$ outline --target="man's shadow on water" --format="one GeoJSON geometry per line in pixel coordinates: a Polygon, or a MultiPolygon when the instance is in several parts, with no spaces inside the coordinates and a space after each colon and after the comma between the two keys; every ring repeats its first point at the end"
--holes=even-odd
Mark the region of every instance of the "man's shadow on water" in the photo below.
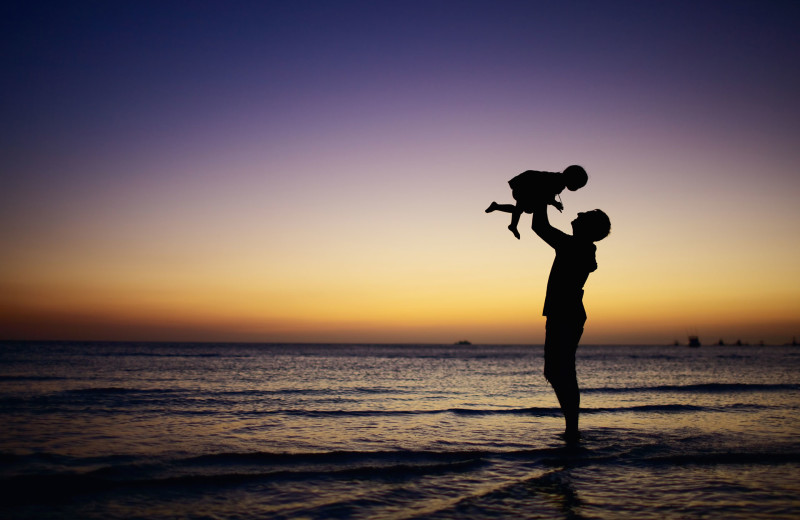
{"type": "Polygon", "coordinates": [[[562,518],[570,520],[581,520],[585,518],[581,511],[584,505],[575,486],[578,481],[573,475],[574,470],[593,464],[597,459],[593,450],[581,445],[569,445],[556,448],[548,448],[517,452],[501,457],[516,460],[524,465],[531,464],[531,474],[480,495],[470,497],[461,501],[447,511],[447,517],[491,517],[516,518],[543,517],[562,518]]]}
{"type": "Polygon", "coordinates": [[[540,496],[557,509],[564,515],[563,518],[573,520],[579,520],[584,518],[579,511],[582,504],[577,492],[574,487],[570,468],[564,466],[563,468],[554,470],[534,479],[529,480],[525,483],[530,493],[531,497],[540,496]]]}
{"type": "Polygon", "coordinates": [[[581,513],[582,502],[573,484],[573,477],[569,465],[556,469],[552,469],[534,477],[525,479],[492,491],[479,497],[473,497],[459,503],[451,513],[466,517],[491,517],[526,518],[532,515],[563,518],[569,520],[581,520],[585,518],[581,513]]]}

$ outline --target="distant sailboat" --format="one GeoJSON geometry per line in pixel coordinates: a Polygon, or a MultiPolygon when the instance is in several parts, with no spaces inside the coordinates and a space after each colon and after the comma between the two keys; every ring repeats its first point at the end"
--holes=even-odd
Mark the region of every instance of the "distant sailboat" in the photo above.
{"type": "Polygon", "coordinates": [[[698,336],[694,335],[690,335],[688,338],[688,346],[694,348],[700,347],[701,345],[698,336]]]}

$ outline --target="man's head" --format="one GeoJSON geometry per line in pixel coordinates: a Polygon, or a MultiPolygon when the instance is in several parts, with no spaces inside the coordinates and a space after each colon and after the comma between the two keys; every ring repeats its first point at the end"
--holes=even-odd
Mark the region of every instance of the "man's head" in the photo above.
{"type": "Polygon", "coordinates": [[[588,175],[583,167],[576,165],[571,165],[565,169],[563,173],[565,185],[570,191],[574,191],[586,185],[588,179],[588,175]]]}
{"type": "Polygon", "coordinates": [[[604,212],[598,209],[578,214],[577,218],[572,221],[573,236],[584,238],[594,242],[601,240],[610,234],[610,220],[604,212]]]}

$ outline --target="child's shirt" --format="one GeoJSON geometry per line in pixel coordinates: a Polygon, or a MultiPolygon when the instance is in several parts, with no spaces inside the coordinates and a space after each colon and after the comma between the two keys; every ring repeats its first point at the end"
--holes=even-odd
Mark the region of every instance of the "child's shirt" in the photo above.
{"type": "Polygon", "coordinates": [[[557,172],[551,172],[528,170],[510,179],[509,184],[512,190],[512,197],[524,206],[531,205],[539,201],[552,205],[555,203],[555,196],[561,193],[565,187],[562,174],[557,172]]]}

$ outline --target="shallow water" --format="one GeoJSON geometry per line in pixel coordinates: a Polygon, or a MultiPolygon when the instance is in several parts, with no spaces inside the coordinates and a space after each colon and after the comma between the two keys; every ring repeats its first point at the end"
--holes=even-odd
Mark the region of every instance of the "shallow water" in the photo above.
{"type": "Polygon", "coordinates": [[[800,418],[800,349],[789,347],[720,347],[582,346],[577,357],[582,391],[581,444],[567,447],[558,436],[564,426],[553,395],[542,376],[542,347],[518,346],[132,344],[108,343],[0,343],[0,483],[11,499],[0,506],[3,518],[666,518],[797,518],[800,514],[800,418]]]}

